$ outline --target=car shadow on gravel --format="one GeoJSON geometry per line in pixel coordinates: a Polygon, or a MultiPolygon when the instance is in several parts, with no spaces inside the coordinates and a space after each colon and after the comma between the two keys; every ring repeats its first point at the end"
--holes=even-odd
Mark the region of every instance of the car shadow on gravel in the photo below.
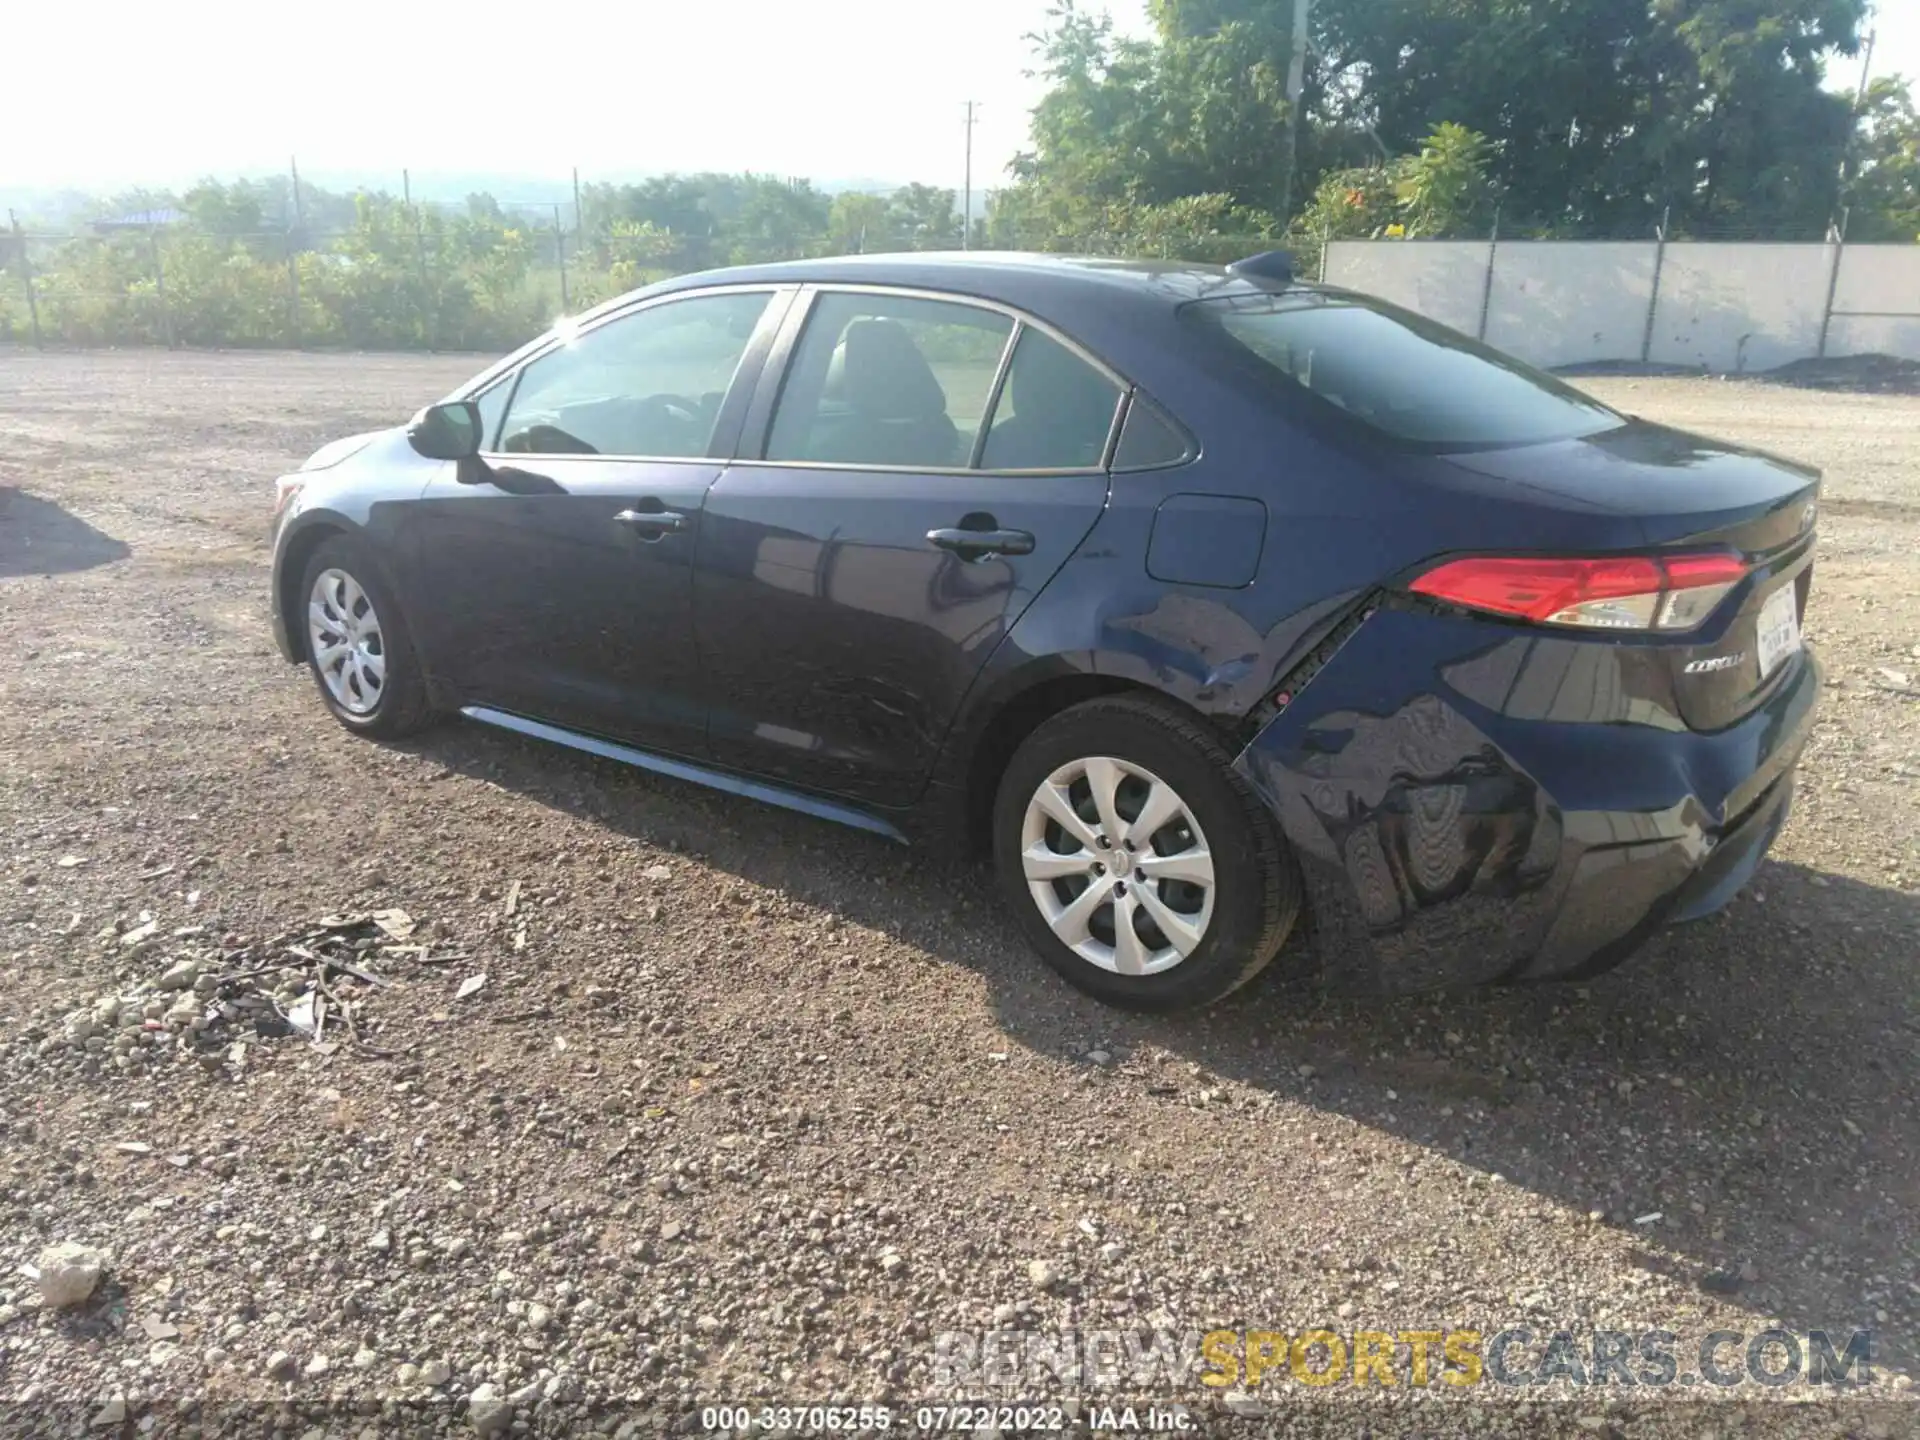
{"type": "Polygon", "coordinates": [[[640,841],[684,850],[714,868],[832,909],[846,920],[981,976],[997,1023],[1011,1041],[1057,1059],[1105,1049],[1116,1067],[1111,1084],[1138,1084],[1153,1103],[1185,1104],[1188,1097],[1129,1074],[1129,1057],[1158,1049],[1198,1067],[1193,1089],[1227,1080],[1358,1123],[1552,1201],[1564,1222],[1614,1228],[1636,1241],[1633,1264],[1690,1283],[1702,1294],[1798,1332],[1874,1330],[1876,1363],[1912,1367],[1920,1297],[1910,1286],[1920,1248],[1920,1117],[1914,1059],[1920,1048],[1920,897],[1772,861],[1721,916],[1662,934],[1623,967],[1585,983],[1371,998],[1332,997],[1299,980],[1306,947],[1292,942],[1262,979],[1210,1011],[1164,1019],[1119,1013],[1071,990],[1035,960],[1005,915],[986,867],[955,863],[832,826],[467,725],[450,726],[409,745],[446,765],[640,841]]]}
{"type": "Polygon", "coordinates": [[[1663,934],[1621,968],[1587,982],[1378,999],[1320,998],[1273,974],[1210,1014],[1141,1024],[1140,1033],[1217,1073],[1352,1120],[1454,1159],[1565,1208],[1567,1221],[1612,1227],[1639,1241],[1633,1264],[1691,1285],[1795,1332],[1873,1330],[1875,1360],[1908,1371],[1919,1361],[1920,1293],[1911,1287],[1920,1253],[1920,989],[1920,897],[1772,861],[1725,913],[1663,934]]]}
{"type": "Polygon", "coordinates": [[[0,486],[0,579],[34,575],[46,576],[83,570],[126,558],[130,552],[126,544],[102,533],[54,503],[10,486],[0,486]]]}

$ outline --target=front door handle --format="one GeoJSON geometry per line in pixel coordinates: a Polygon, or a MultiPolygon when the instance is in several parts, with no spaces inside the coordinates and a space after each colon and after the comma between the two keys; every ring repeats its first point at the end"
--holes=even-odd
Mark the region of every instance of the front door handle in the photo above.
{"type": "Polygon", "coordinates": [[[1031,554],[1034,548],[1034,536],[1029,532],[1007,529],[938,528],[927,532],[926,539],[933,546],[950,551],[966,559],[977,559],[990,554],[1017,556],[1031,554]]]}
{"type": "Polygon", "coordinates": [[[665,510],[645,511],[626,509],[616,514],[614,518],[617,522],[640,532],[643,539],[654,540],[662,538],[665,534],[684,530],[688,524],[688,516],[683,513],[665,510]]]}

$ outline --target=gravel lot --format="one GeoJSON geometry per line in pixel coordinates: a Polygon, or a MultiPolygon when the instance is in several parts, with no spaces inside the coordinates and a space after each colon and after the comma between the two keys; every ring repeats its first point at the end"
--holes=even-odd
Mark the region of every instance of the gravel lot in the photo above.
{"type": "MultiPolygon", "coordinates": [[[[700,1403],[789,1399],[915,1402],[933,1395],[934,1334],[979,1330],[1625,1328],[1876,1331],[1870,1398],[1747,1406],[1760,1387],[1727,1392],[1301,1391],[1281,1418],[1229,1421],[1191,1374],[1176,1389],[1219,1433],[1433,1433],[1915,1434],[1911,1365],[1920,1313],[1920,961],[1920,400],[1698,380],[1584,381],[1626,409],[1822,463],[1829,481],[1809,632],[1833,673],[1792,821],[1754,885],[1730,910],[1588,986],[1369,1001],[1319,999],[1276,972],[1208,1015],[1153,1021],[1107,1012],[1052,980],[995,912],[987,877],[863,836],[461,723],[390,748],[346,735],[272,651],[264,619],[270,479],[329,437],[393,422],[479,367],[475,357],[1,352],[0,623],[0,1397],[85,1409],[0,1408],[0,1430],[41,1412],[128,1433],[149,1403],[297,1401],[348,1435],[408,1398],[450,1426],[567,1423],[698,1429],[700,1403]],[[346,954],[378,987],[335,969],[323,1043],[255,1031],[276,992],[346,954]],[[88,1301],[56,1311],[22,1267],[69,1238],[111,1252],[88,1301]],[[170,1049],[166,1026],[226,1001],[233,1017],[170,1049]]],[[[273,1413],[208,1409],[243,1426],[273,1413]]]]}

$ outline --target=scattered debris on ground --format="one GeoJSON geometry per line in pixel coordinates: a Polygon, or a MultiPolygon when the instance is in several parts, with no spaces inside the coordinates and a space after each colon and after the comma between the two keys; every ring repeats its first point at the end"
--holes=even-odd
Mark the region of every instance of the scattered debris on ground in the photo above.
{"type": "Polygon", "coordinates": [[[184,925],[163,934],[151,914],[126,929],[109,925],[96,936],[103,951],[114,954],[120,983],[64,1012],[38,1041],[35,1053],[47,1059],[73,1058],[80,1073],[127,1072],[193,1062],[209,1073],[240,1073],[258,1044],[295,1038],[309,1042],[323,1055],[344,1049],[388,1059],[397,1051],[372,1040],[365,1011],[373,995],[394,983],[369,967],[393,959],[430,959],[428,946],[410,943],[415,924],[403,910],[390,909],[364,914],[324,917],[310,926],[253,944],[214,935],[203,925],[184,925]]]}

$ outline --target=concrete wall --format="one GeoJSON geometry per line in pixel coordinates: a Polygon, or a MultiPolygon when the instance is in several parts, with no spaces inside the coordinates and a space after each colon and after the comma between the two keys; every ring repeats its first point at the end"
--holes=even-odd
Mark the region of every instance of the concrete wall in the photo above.
{"type": "Polygon", "coordinates": [[[1327,247],[1328,282],[1373,293],[1470,334],[1483,333],[1490,344],[1539,365],[1641,360],[1735,373],[1764,370],[1818,354],[1824,320],[1829,357],[1881,352],[1920,360],[1920,245],[1853,246],[1696,243],[1613,242],[1502,242],[1490,252],[1486,242],[1341,241],[1327,247]],[[1829,285],[1833,287],[1832,317],[1827,319],[1829,285]]]}
{"type": "Polygon", "coordinates": [[[1488,243],[1435,241],[1410,244],[1391,242],[1337,242],[1329,247],[1328,268],[1330,283],[1373,294],[1469,334],[1477,333],[1489,252],[1488,243]]]}
{"type": "Polygon", "coordinates": [[[1500,246],[1496,255],[1486,337],[1489,344],[1543,365],[1555,366],[1640,356],[1655,267],[1656,244],[1567,243],[1500,246]]]}
{"type": "Polygon", "coordinates": [[[1877,353],[1920,358],[1920,246],[1849,246],[1843,252],[1834,297],[1834,316],[1829,333],[1828,352],[1835,355],[1877,353]]]}
{"type": "Polygon", "coordinates": [[[1690,243],[1667,246],[1649,361],[1737,373],[1764,370],[1816,355],[1834,250],[1823,245],[1793,245],[1690,243]]]}

